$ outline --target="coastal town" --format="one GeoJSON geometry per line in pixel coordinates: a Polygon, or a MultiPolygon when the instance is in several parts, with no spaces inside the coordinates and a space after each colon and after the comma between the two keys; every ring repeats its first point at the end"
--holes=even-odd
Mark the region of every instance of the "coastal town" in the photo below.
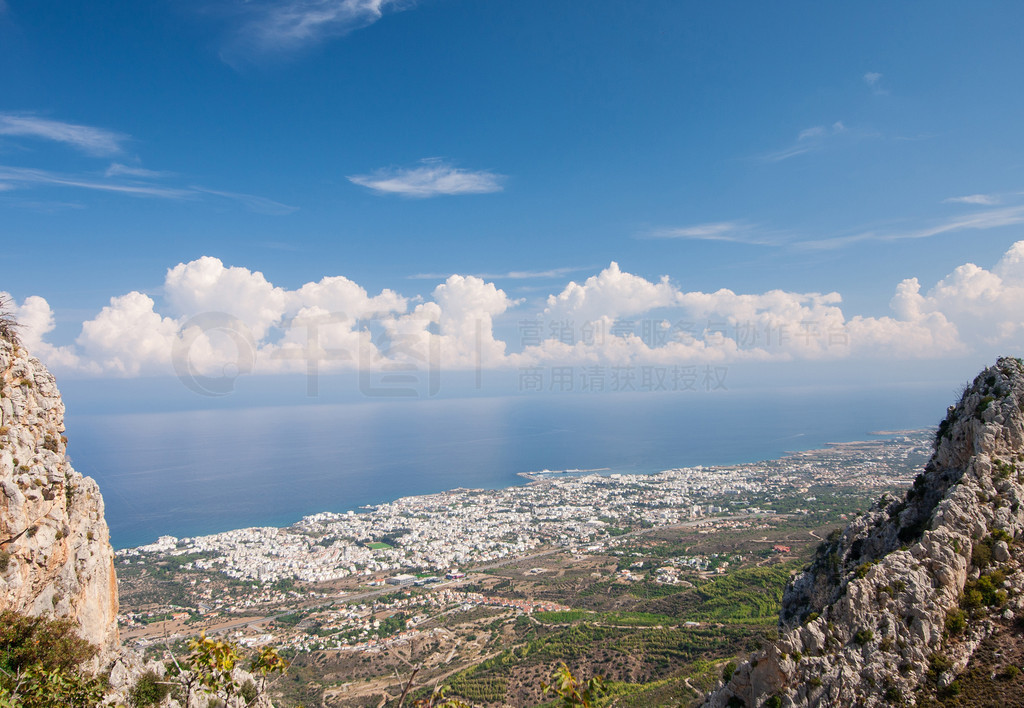
{"type": "MultiPolygon", "coordinates": [[[[884,495],[910,486],[930,452],[934,435],[928,431],[878,433],[872,440],[838,444],[751,464],[670,469],[654,474],[621,474],[611,470],[545,470],[523,474],[524,485],[495,490],[461,489],[400,499],[370,507],[311,515],[286,528],[256,527],[191,538],[163,537],[151,545],[117,551],[122,640],[164,660],[201,632],[222,635],[245,647],[274,646],[291,659],[294,682],[280,687],[288,701],[339,707],[373,704],[383,695],[395,695],[397,677],[415,660],[426,676],[441,677],[464,671],[525,641],[551,642],[576,626],[596,627],[614,643],[627,643],[638,632],[653,642],[694,641],[727,653],[777,616],[781,587],[826,535],[884,495]]],[[[645,671],[660,671],[656,651],[644,646],[645,671]]],[[[482,696],[506,683],[483,681],[482,696]]],[[[594,670],[614,672],[622,669],[599,663],[594,670]]],[[[472,693],[475,679],[456,685],[472,693]]]]}
{"type": "Polygon", "coordinates": [[[596,550],[609,539],[632,530],[675,524],[728,513],[772,511],[772,502],[793,489],[821,485],[890,487],[911,482],[914,474],[893,475],[910,459],[922,454],[927,441],[906,435],[885,441],[837,444],[820,451],[796,453],[778,460],[748,465],[681,468],[654,474],[560,475],[547,471],[526,476],[532,481],[522,486],[493,490],[458,489],[431,495],[408,497],[356,512],[314,514],[287,528],[257,527],[192,538],[161,537],[156,543],[118,552],[123,565],[147,563],[147,559],[163,556],[199,556],[184,567],[218,572],[230,578],[268,582],[288,580],[316,583],[356,576],[368,578],[407,571],[444,575],[460,568],[525,554],[550,546],[596,550]]]}
{"type": "MultiPolygon", "coordinates": [[[[171,563],[179,572],[196,573],[189,588],[194,600],[190,609],[157,608],[154,617],[190,611],[195,617],[213,612],[242,613],[296,598],[300,584],[304,601],[327,597],[321,587],[342,582],[331,590],[419,586],[464,578],[465,571],[558,548],[579,553],[597,553],[640,531],[686,523],[713,529],[781,511],[795,515],[812,515],[817,498],[806,493],[813,488],[885,489],[909,485],[930,444],[928,433],[895,433],[867,442],[834,444],[822,450],[795,453],[779,459],[744,465],[678,468],[651,475],[544,471],[522,475],[530,481],[521,486],[494,490],[457,489],[432,495],[408,497],[356,511],[317,513],[285,528],[257,527],[192,538],[162,537],[155,543],[118,552],[118,573],[128,579],[171,563]],[[235,592],[213,592],[222,584],[218,578],[234,581],[235,592]]],[[[140,620],[130,610],[123,619],[129,625],[140,620]]]]}

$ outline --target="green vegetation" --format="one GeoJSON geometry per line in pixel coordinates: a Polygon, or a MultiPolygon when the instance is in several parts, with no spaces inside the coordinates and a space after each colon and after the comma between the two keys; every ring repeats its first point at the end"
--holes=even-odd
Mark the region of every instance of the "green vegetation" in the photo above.
{"type": "Polygon", "coordinates": [[[76,634],[71,621],[31,617],[7,610],[0,613],[0,701],[21,708],[50,708],[97,705],[106,690],[106,679],[101,676],[95,676],[80,669],[81,664],[95,655],[98,649],[76,634]]]}
{"type": "Polygon", "coordinates": [[[860,645],[866,644],[872,640],[874,636],[873,631],[869,629],[861,629],[854,636],[854,642],[860,645]]]}
{"type": "Polygon", "coordinates": [[[586,681],[576,678],[564,663],[561,663],[552,676],[553,684],[542,683],[543,693],[553,693],[560,699],[559,704],[565,708],[591,708],[597,699],[607,692],[604,680],[600,675],[594,676],[586,681]]]}
{"type": "Polygon", "coordinates": [[[994,475],[995,479],[1002,481],[1010,478],[1011,475],[1017,473],[1017,467],[1013,462],[1008,463],[997,458],[993,463],[995,468],[995,471],[994,475]]]}
{"type": "Polygon", "coordinates": [[[298,611],[276,617],[274,621],[278,624],[284,626],[294,626],[303,620],[307,613],[298,611]]]}
{"type": "Polygon", "coordinates": [[[190,654],[185,658],[174,662],[168,673],[174,677],[180,690],[181,699],[185,708],[192,708],[194,697],[199,705],[211,705],[211,701],[221,702],[225,705],[231,705],[233,696],[243,696],[247,693],[253,697],[246,699],[249,704],[265,691],[268,677],[274,673],[283,672],[288,664],[273,647],[264,647],[250,660],[248,669],[259,678],[260,686],[250,681],[243,685],[234,678],[233,671],[241,662],[243,657],[238,646],[230,642],[212,639],[203,634],[189,641],[190,654]],[[200,697],[206,698],[204,702],[198,703],[200,697]]]}
{"type": "Polygon", "coordinates": [[[569,610],[567,611],[537,612],[532,616],[540,622],[550,624],[565,624],[584,620],[598,624],[628,626],[650,626],[675,625],[680,624],[680,619],[666,615],[641,612],[599,612],[580,610],[569,610]]]}
{"type": "Polygon", "coordinates": [[[454,676],[447,684],[454,693],[468,700],[476,702],[500,702],[504,700],[508,690],[508,677],[503,675],[477,676],[476,667],[472,667],[454,676]]]}
{"type": "Polygon", "coordinates": [[[693,694],[674,678],[680,674],[680,667],[701,676],[701,685],[709,689],[719,677],[710,660],[730,657],[759,647],[761,636],[754,627],[737,625],[721,627],[669,627],[634,629],[623,627],[605,627],[585,622],[541,635],[528,622],[522,626],[528,631],[525,642],[452,676],[447,682],[454,693],[468,700],[493,703],[509,701],[508,693],[514,673],[536,665],[553,665],[558,662],[588,662],[603,672],[630,656],[640,660],[651,677],[645,684],[608,683],[609,696],[616,696],[616,705],[646,706],[642,697],[650,691],[659,694],[663,692],[693,694]]]}
{"type": "Polygon", "coordinates": [[[159,704],[170,692],[170,684],[155,672],[149,669],[136,682],[129,691],[128,695],[130,708],[146,708],[159,704]]]}
{"type": "Polygon", "coordinates": [[[989,536],[985,539],[974,544],[972,551],[971,560],[972,564],[978,568],[983,569],[987,567],[991,561],[991,551],[994,544],[989,536]]]}
{"type": "Polygon", "coordinates": [[[967,614],[962,610],[953,610],[946,615],[945,626],[946,632],[950,635],[959,635],[966,629],[967,623],[967,614]]]}
{"type": "Polygon", "coordinates": [[[1007,601],[1007,592],[1000,587],[1006,578],[1001,571],[997,570],[966,583],[961,599],[960,604],[963,609],[974,612],[984,607],[1001,606],[1007,601]]]}
{"type": "Polygon", "coordinates": [[[754,621],[774,624],[777,620],[783,592],[792,570],[797,568],[796,562],[766,568],[760,567],[741,569],[727,575],[700,583],[695,589],[701,603],[685,617],[690,620],[717,621],[754,621]]]}
{"type": "Polygon", "coordinates": [[[929,657],[929,666],[928,675],[931,680],[937,683],[941,675],[952,668],[953,664],[951,660],[943,653],[932,653],[929,657]]]}
{"type": "Polygon", "coordinates": [[[985,395],[979,402],[976,410],[979,415],[989,408],[991,403],[995,401],[995,397],[991,395],[985,395]]]}
{"type": "Polygon", "coordinates": [[[594,617],[598,613],[584,610],[567,610],[565,611],[544,611],[534,613],[533,618],[542,623],[557,624],[570,623],[594,617]]]}

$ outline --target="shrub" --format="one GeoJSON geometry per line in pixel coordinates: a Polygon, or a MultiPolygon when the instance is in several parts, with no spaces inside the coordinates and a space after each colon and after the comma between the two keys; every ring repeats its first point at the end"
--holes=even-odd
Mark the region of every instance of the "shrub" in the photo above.
{"type": "Polygon", "coordinates": [[[259,691],[254,681],[250,679],[243,683],[239,690],[239,694],[245,701],[246,705],[253,703],[259,695],[259,691]]]}
{"type": "Polygon", "coordinates": [[[133,708],[145,708],[159,704],[170,692],[170,687],[154,670],[147,670],[132,687],[128,694],[129,705],[133,708]]]}
{"type": "Polygon", "coordinates": [[[928,675],[934,680],[937,681],[941,674],[952,668],[953,664],[951,660],[944,654],[940,653],[933,653],[928,657],[929,665],[928,675]]]}
{"type": "Polygon", "coordinates": [[[722,676],[724,682],[729,682],[737,668],[738,668],[736,662],[730,660],[723,669],[722,676]]]}
{"type": "Polygon", "coordinates": [[[978,414],[980,414],[987,410],[991,403],[995,401],[995,397],[991,395],[987,395],[980,400],[976,410],[978,414]]]}
{"type": "Polygon", "coordinates": [[[1013,543],[1013,538],[1008,532],[1001,528],[996,528],[991,531],[991,536],[994,541],[1005,541],[1008,545],[1013,543]]]}
{"type": "Polygon", "coordinates": [[[17,332],[20,326],[16,319],[10,310],[12,304],[9,298],[0,295],[0,338],[1,338],[16,346],[20,343],[17,332]]]}
{"type": "Polygon", "coordinates": [[[960,606],[966,610],[974,610],[982,607],[984,603],[980,591],[973,587],[966,587],[960,601],[960,606]]]}
{"type": "Polygon", "coordinates": [[[986,568],[991,563],[991,552],[992,544],[985,541],[976,542],[972,550],[971,561],[974,566],[980,569],[986,568]]]}
{"type": "Polygon", "coordinates": [[[859,645],[863,645],[867,643],[873,639],[873,631],[869,629],[862,629],[857,632],[854,636],[854,641],[859,645]]]}
{"type": "Polygon", "coordinates": [[[994,462],[995,471],[994,478],[1001,481],[1004,480],[1009,479],[1012,473],[1016,472],[1016,466],[1011,463],[996,459],[994,462]]]}
{"type": "Polygon", "coordinates": [[[966,628],[966,613],[962,610],[953,610],[947,614],[945,622],[945,628],[947,633],[951,635],[960,635],[966,628]]]}
{"type": "Polygon", "coordinates": [[[1007,592],[999,587],[1005,580],[1004,574],[997,570],[982,576],[974,581],[970,581],[965,585],[964,592],[961,598],[960,604],[963,609],[974,610],[984,607],[1001,606],[1007,601],[1007,592]]]}
{"type": "Polygon", "coordinates": [[[584,708],[590,708],[603,695],[607,692],[603,678],[599,676],[595,676],[585,681],[573,675],[563,662],[552,675],[553,684],[542,683],[543,693],[553,693],[561,699],[561,704],[567,708],[575,707],[584,708]]]}
{"type": "Polygon", "coordinates": [[[32,617],[8,610],[0,613],[0,694],[18,692],[19,708],[48,708],[55,705],[54,698],[59,697],[63,702],[59,705],[96,705],[105,693],[105,679],[82,672],[79,665],[95,655],[98,649],[77,635],[70,620],[51,620],[40,617],[32,617]],[[16,688],[16,684],[20,679],[21,685],[16,688]]]}

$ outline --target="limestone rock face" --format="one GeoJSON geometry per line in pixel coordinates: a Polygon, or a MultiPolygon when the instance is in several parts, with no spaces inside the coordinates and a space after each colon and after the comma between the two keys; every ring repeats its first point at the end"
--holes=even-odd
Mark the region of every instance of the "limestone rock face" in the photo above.
{"type": "Polygon", "coordinates": [[[1024,558],[1015,545],[1024,535],[1024,366],[1019,359],[1003,358],[980,374],[947,413],[936,434],[936,451],[903,499],[885,495],[872,509],[822,543],[810,568],[790,581],[781,604],[780,640],[756,653],[736,670],[729,682],[709,695],[705,705],[715,708],[733,705],[759,706],[770,700],[780,706],[878,706],[910,703],[920,686],[947,686],[966,665],[976,647],[993,630],[993,622],[1011,612],[1005,601],[1024,589],[1024,558]],[[962,593],[976,593],[979,586],[987,590],[988,599],[961,615],[962,593]],[[975,585],[980,576],[989,585],[975,585]]]}
{"type": "Polygon", "coordinates": [[[101,657],[109,657],[118,645],[117,615],[118,603],[114,559],[100,491],[95,481],[76,472],[65,457],[64,406],[52,375],[20,346],[0,337],[0,549],[0,609],[10,609],[29,614],[72,619],[79,624],[81,637],[101,647],[101,657]]]}

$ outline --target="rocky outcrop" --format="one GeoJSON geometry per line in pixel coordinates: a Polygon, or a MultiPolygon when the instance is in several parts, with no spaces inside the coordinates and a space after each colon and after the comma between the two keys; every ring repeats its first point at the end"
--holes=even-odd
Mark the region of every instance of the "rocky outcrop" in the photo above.
{"type": "Polygon", "coordinates": [[[921,693],[941,692],[967,664],[976,646],[992,632],[996,623],[1024,613],[1023,555],[1014,543],[1024,536],[1024,364],[1018,359],[1002,358],[975,379],[938,427],[935,453],[904,498],[884,496],[871,510],[821,544],[809,569],[792,579],[783,597],[779,640],[755,653],[733,673],[731,679],[708,697],[706,706],[872,706],[912,704],[921,693]]]}
{"type": "Polygon", "coordinates": [[[102,497],[95,481],[76,472],[67,459],[64,432],[64,406],[52,375],[10,337],[0,337],[0,609],[11,609],[28,614],[71,618],[79,625],[81,636],[101,648],[101,658],[111,656],[118,644],[117,617],[118,605],[117,584],[102,497]]]}

